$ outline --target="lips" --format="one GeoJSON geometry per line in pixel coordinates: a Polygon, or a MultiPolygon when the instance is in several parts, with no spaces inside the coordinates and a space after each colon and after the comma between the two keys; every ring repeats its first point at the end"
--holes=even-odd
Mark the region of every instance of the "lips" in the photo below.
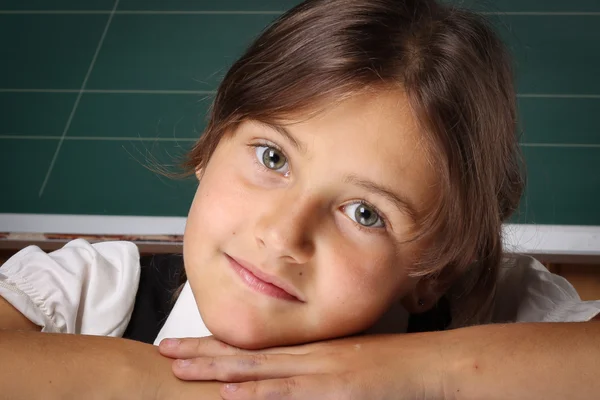
{"type": "Polygon", "coordinates": [[[304,302],[301,296],[293,286],[275,276],[270,275],[263,272],[254,266],[240,259],[225,254],[228,260],[230,265],[233,269],[247,286],[254,290],[270,296],[284,300],[299,302],[304,302]]]}

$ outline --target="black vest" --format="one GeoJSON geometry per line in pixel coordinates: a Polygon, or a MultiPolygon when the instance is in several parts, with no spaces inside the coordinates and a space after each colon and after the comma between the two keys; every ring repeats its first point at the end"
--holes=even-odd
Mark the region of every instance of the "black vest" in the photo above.
{"type": "Polygon", "coordinates": [[[179,286],[186,281],[182,279],[183,265],[183,258],[181,254],[164,254],[159,255],[143,256],[140,259],[141,269],[140,279],[132,315],[123,337],[146,343],[153,343],[165,322],[175,303],[174,295],[179,286]]]}
{"type": "MultiPolygon", "coordinates": [[[[141,275],[132,315],[123,337],[146,343],[153,343],[160,330],[164,324],[175,303],[174,295],[176,291],[184,281],[183,276],[183,257],[179,254],[143,256],[140,260],[141,266],[141,275]]],[[[451,321],[448,301],[443,296],[436,306],[425,313],[410,315],[407,333],[415,332],[437,331],[446,329],[451,321]]]]}

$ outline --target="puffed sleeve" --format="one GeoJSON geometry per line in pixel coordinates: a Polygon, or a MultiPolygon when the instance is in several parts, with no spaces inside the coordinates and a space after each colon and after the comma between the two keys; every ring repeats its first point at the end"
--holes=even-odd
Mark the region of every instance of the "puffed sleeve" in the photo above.
{"type": "Polygon", "coordinates": [[[501,269],[498,284],[493,322],[582,322],[589,321],[600,313],[600,301],[582,301],[574,287],[564,278],[551,272],[542,264],[534,258],[527,256],[516,256],[501,269]]]}
{"type": "Polygon", "coordinates": [[[0,295],[4,298],[32,322],[42,327],[42,332],[86,334],[108,336],[121,336],[125,330],[132,313],[140,275],[139,253],[137,247],[134,243],[122,241],[104,242],[91,244],[81,238],[70,242],[60,249],[50,253],[46,253],[36,246],[30,246],[21,250],[0,267],[0,295]]]}

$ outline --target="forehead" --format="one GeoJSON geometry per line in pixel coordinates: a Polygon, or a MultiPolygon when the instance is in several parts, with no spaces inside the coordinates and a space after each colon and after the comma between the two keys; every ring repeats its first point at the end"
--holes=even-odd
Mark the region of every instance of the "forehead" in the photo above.
{"type": "Polygon", "coordinates": [[[328,173],[332,176],[351,174],[361,176],[395,190],[401,191],[405,195],[412,198],[415,204],[425,204],[431,195],[432,188],[437,181],[435,171],[429,160],[427,142],[413,114],[407,96],[400,90],[389,90],[360,94],[345,100],[308,120],[287,125],[287,129],[306,146],[308,156],[322,161],[328,169],[328,173]]]}

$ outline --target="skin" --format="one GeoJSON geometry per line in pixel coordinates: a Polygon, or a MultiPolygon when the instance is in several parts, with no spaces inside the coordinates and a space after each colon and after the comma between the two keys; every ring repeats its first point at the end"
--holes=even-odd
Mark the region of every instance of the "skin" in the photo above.
{"type": "Polygon", "coordinates": [[[211,382],[186,382],[178,379],[172,374],[170,361],[161,355],[155,346],[121,338],[96,336],[41,333],[39,327],[32,323],[0,296],[0,392],[0,398],[18,400],[42,399],[46,400],[93,399],[136,400],[181,400],[190,399],[214,400],[221,399],[218,384],[211,382]]]}
{"type": "Polygon", "coordinates": [[[593,321],[573,323],[525,323],[484,325],[439,332],[374,336],[360,336],[298,346],[275,348],[259,351],[247,351],[234,348],[212,338],[186,339],[161,343],[160,353],[175,358],[186,359],[187,363],[173,362],[173,369],[177,377],[186,380],[217,380],[243,383],[222,385],[221,394],[225,400],[307,400],[318,399],[387,400],[422,399],[441,400],[570,399],[585,400],[596,399],[600,390],[600,322],[597,316],[593,321]]]}
{"type": "MultiPolygon", "coordinates": [[[[204,320],[211,331],[233,345],[250,349],[318,340],[360,332],[369,326],[395,302],[402,302],[408,311],[419,297],[433,304],[436,298],[417,280],[408,276],[407,267],[418,252],[418,247],[401,244],[414,227],[414,217],[434,194],[435,175],[427,163],[419,134],[402,93],[390,91],[366,94],[348,101],[311,120],[288,125],[287,129],[304,150],[300,151],[276,130],[249,120],[221,142],[205,170],[199,172],[201,182],[190,211],[185,234],[185,252],[186,270],[204,320]],[[232,270],[225,254],[242,259],[264,273],[287,283],[301,300],[292,301],[268,296],[249,288],[232,270]],[[280,146],[288,162],[289,172],[265,168],[257,157],[265,146],[280,146]],[[413,205],[412,213],[373,190],[352,182],[349,176],[384,186],[413,205]],[[379,210],[383,223],[376,217],[364,227],[354,218],[357,204],[365,201],[379,210]]],[[[131,399],[218,398],[219,384],[179,380],[170,372],[171,363],[153,346],[118,338],[43,334],[4,300],[0,304],[0,359],[10,359],[0,370],[2,392],[10,398],[126,398],[131,399]]]]}
{"type": "MultiPolygon", "coordinates": [[[[402,247],[402,237],[411,230],[410,218],[398,211],[398,216],[378,197],[344,185],[336,168],[345,155],[347,167],[364,166],[360,172],[396,185],[414,204],[426,204],[436,181],[421,152],[418,135],[381,110],[402,110],[402,97],[368,97],[361,107],[347,103],[339,107],[337,117],[320,116],[330,123],[327,129],[313,131],[303,123],[294,127],[305,127],[306,159],[287,154],[295,166],[290,175],[244,175],[252,169],[240,161],[234,145],[244,126],[219,148],[224,158],[207,166],[202,184],[212,168],[243,168],[227,178],[240,178],[246,185],[222,200],[221,214],[202,214],[201,202],[219,199],[212,190],[198,191],[187,229],[195,240],[186,240],[186,256],[197,273],[192,284],[198,294],[202,290],[202,274],[218,280],[204,284],[213,291],[197,303],[213,301],[230,314],[215,315],[220,307],[205,306],[204,318],[231,343],[247,348],[262,347],[275,338],[268,329],[277,329],[291,342],[342,332],[361,331],[394,301],[401,301],[410,311],[418,297],[430,302],[438,296],[426,284],[408,277],[405,270],[418,248],[402,247]],[[248,289],[225,272],[221,251],[253,249],[270,263],[246,259],[260,267],[271,266],[270,273],[291,281],[305,302],[287,304],[248,289]],[[386,232],[371,238],[371,230],[354,232],[348,213],[342,211],[348,202],[363,198],[382,210],[386,217],[386,232]],[[330,153],[319,150],[335,127],[347,128],[346,140],[339,151],[330,143],[330,153]],[[202,237],[201,223],[213,220],[223,224],[213,229],[222,236],[202,237]],[[392,125],[405,141],[393,143],[377,136],[392,125]],[[359,149],[350,147],[347,135],[359,137],[358,128],[369,138],[359,149]],[[384,160],[385,169],[380,170],[356,155],[364,151],[373,159],[384,160]],[[218,261],[205,270],[198,269],[194,254],[218,261]],[[406,149],[400,162],[387,154],[395,143],[406,149]],[[323,237],[342,247],[339,255],[324,246],[323,237]],[[307,333],[297,334],[286,324],[304,323],[307,333]],[[259,325],[272,318],[284,321],[264,327],[259,325]],[[352,314],[350,324],[336,306],[352,314]],[[213,289],[223,283],[227,295],[213,289]],[[286,212],[286,204],[294,204],[294,212],[286,212]],[[263,207],[262,201],[274,203],[276,207],[263,207]],[[363,288],[359,296],[348,288],[363,288]],[[257,306],[250,318],[247,313],[257,306]]],[[[170,372],[170,362],[158,354],[156,347],[118,338],[44,334],[5,301],[0,298],[0,359],[11,361],[0,365],[0,387],[7,398],[67,398],[213,399],[372,399],[530,399],[590,399],[599,393],[600,325],[597,321],[586,323],[493,325],[422,334],[358,337],[258,351],[241,350],[212,338],[177,341],[175,346],[160,345],[160,352],[167,357],[193,359],[187,363],[176,362],[172,365],[178,380],[170,372]],[[245,383],[219,388],[215,383],[188,380],[216,380],[245,383]]],[[[219,189],[215,182],[204,187],[219,189]]]]}
{"type": "Polygon", "coordinates": [[[177,359],[173,364],[174,375],[184,380],[215,380],[240,383],[222,385],[221,394],[227,400],[280,400],[345,399],[358,400],[415,399],[531,399],[593,399],[600,390],[599,322],[577,323],[486,325],[441,332],[379,336],[359,336],[294,346],[274,347],[349,335],[367,328],[392,302],[401,301],[411,313],[420,311],[414,302],[421,297],[430,305],[438,298],[429,282],[412,279],[406,271],[419,249],[401,244],[414,226],[410,217],[367,191],[343,184],[345,174],[355,174],[388,186],[414,204],[425,205],[433,198],[436,181],[403,95],[389,92],[351,100],[312,120],[288,126],[291,135],[306,148],[304,152],[297,151],[277,133],[253,123],[244,124],[227,140],[222,142],[205,170],[199,172],[201,183],[189,216],[185,251],[187,271],[203,318],[215,338],[164,341],[159,348],[163,355],[177,359]],[[247,289],[223,261],[223,252],[229,252],[292,284],[302,295],[304,303],[286,303],[247,289]],[[290,169],[279,172],[253,168],[241,149],[259,137],[280,145],[290,162],[290,169]],[[344,210],[346,202],[363,198],[386,214],[386,230],[372,232],[359,229],[344,210]]]}
{"type": "Polygon", "coordinates": [[[408,310],[415,311],[418,297],[433,305],[438,296],[430,287],[409,276],[407,269],[418,252],[417,244],[402,244],[415,227],[415,218],[435,195],[436,176],[426,157],[423,141],[404,94],[398,90],[370,92],[355,96],[308,120],[286,124],[291,140],[274,128],[255,121],[246,121],[220,143],[204,170],[198,172],[200,182],[188,216],[184,239],[184,256],[187,275],[203,319],[210,331],[221,340],[240,348],[253,349],[308,342],[349,335],[369,328],[394,302],[401,301],[408,310]],[[301,301],[275,298],[249,288],[231,266],[228,256],[238,259],[290,286],[301,301]],[[366,201],[383,218],[372,217],[368,226],[355,217],[356,207],[366,201]],[[387,196],[355,183],[357,178],[386,188],[407,204],[401,207],[387,196]],[[264,153],[274,148],[280,163],[268,166],[262,162],[264,153]]]}

